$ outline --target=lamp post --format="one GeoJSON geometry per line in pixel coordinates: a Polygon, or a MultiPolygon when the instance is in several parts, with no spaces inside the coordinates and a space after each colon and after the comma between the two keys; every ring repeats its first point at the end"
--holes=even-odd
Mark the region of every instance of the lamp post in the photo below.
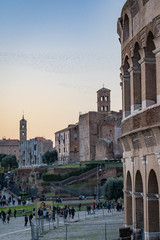
{"type": "Polygon", "coordinates": [[[102,170],[101,166],[97,166],[97,195],[96,193],[97,197],[97,202],[99,199],[99,172],[103,171],[102,170]]]}

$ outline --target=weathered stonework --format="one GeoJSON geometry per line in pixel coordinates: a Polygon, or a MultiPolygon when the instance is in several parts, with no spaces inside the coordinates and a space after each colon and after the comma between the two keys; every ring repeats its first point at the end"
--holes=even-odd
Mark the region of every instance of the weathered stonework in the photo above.
{"type": "Polygon", "coordinates": [[[160,106],[160,0],[135,0],[137,1],[127,0],[122,10],[121,16],[118,21],[118,32],[122,48],[121,84],[122,88],[123,104],[122,136],[120,140],[123,151],[124,196],[125,226],[132,226],[135,234],[141,229],[144,229],[144,239],[160,239],[160,203],[159,199],[160,191],[160,106]]]}

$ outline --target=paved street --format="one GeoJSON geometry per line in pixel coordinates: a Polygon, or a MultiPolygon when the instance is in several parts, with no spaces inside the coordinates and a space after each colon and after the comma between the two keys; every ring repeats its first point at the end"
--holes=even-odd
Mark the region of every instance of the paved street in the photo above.
{"type": "MultiPolygon", "coordinates": [[[[3,240],[30,240],[31,238],[31,229],[29,225],[25,227],[24,224],[24,217],[20,217],[14,218],[12,217],[9,224],[5,223],[3,225],[2,220],[0,220],[0,239],[3,240]]],[[[114,223],[116,221],[123,221],[123,212],[118,212],[114,211],[111,213],[107,213],[109,212],[105,209],[104,211],[100,210],[95,213],[95,215],[89,215],[84,211],[78,212],[80,213],[76,212],[74,221],[71,218],[69,222],[69,220],[65,221],[70,224],[71,227],[72,223],[75,227],[75,223],[78,222],[78,218],[82,224],[86,223],[87,222],[88,224],[97,223],[98,221],[114,223]]],[[[49,224],[46,220],[45,222],[44,229],[49,233],[45,236],[44,234],[44,239],[52,239],[53,237],[53,233],[54,229],[49,231],[49,224]]],[[[58,228],[62,231],[62,235],[59,236],[63,237],[58,239],[63,239],[64,231],[64,221],[63,217],[59,217],[59,224],[60,228],[58,228]]],[[[58,229],[54,232],[54,236],[56,233],[59,234],[58,229]]],[[[35,219],[33,219],[33,223],[35,224],[35,219]]],[[[55,226],[57,226],[56,224],[55,222],[55,226]]],[[[41,239],[43,239],[42,236],[41,239]]]]}

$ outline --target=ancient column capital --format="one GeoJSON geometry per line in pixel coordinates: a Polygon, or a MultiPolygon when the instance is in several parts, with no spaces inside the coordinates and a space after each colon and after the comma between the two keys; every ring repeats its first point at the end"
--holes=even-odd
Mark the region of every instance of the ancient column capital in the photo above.
{"type": "Polygon", "coordinates": [[[145,195],[141,192],[133,192],[133,196],[136,198],[143,198],[144,196],[145,195]]]}
{"type": "Polygon", "coordinates": [[[122,161],[123,165],[126,165],[126,159],[125,158],[121,158],[121,163],[122,161]]]}
{"type": "Polygon", "coordinates": [[[158,164],[160,165],[160,153],[155,153],[158,164]]]}
{"type": "Polygon", "coordinates": [[[143,155],[139,156],[139,157],[142,162],[142,164],[147,164],[148,162],[147,156],[146,155],[143,155]]]}
{"type": "Polygon", "coordinates": [[[149,201],[155,201],[159,200],[159,196],[160,198],[159,194],[151,193],[147,193],[146,195],[146,199],[149,201]]]}
{"type": "Polygon", "coordinates": [[[134,157],[130,157],[131,165],[134,166],[135,161],[134,157]]]}

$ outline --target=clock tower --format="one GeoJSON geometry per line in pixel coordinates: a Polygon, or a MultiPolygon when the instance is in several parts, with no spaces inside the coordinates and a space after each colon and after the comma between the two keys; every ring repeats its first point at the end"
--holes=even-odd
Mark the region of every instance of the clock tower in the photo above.
{"type": "Polygon", "coordinates": [[[20,142],[26,141],[27,139],[27,122],[24,118],[24,114],[22,118],[20,121],[20,142]]]}

